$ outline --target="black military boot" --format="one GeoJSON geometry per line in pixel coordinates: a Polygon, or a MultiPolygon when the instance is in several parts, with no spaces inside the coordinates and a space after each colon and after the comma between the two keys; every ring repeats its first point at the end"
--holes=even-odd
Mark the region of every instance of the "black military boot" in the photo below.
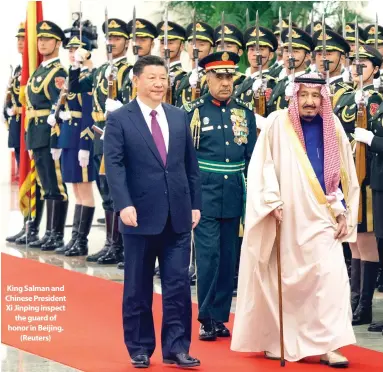
{"type": "Polygon", "coordinates": [[[124,250],[123,246],[122,237],[118,229],[118,215],[115,213],[113,213],[112,234],[112,244],[106,254],[98,259],[97,263],[101,265],[117,264],[123,260],[123,250],[124,250]]]}
{"type": "MultiPolygon", "coordinates": [[[[26,233],[14,242],[19,245],[24,245],[28,244],[29,247],[31,247],[31,244],[35,244],[39,239],[38,234],[39,236],[39,228],[42,218],[44,206],[44,201],[37,197],[36,202],[36,217],[32,220],[31,218],[26,224],[26,233]]],[[[48,227],[48,222],[47,225],[48,227]]]]}
{"type": "Polygon", "coordinates": [[[352,312],[354,313],[358,306],[360,297],[360,293],[361,289],[360,290],[361,274],[361,260],[352,258],[351,263],[351,302],[352,312]]]}
{"type": "Polygon", "coordinates": [[[70,240],[66,245],[59,248],[55,249],[55,253],[59,254],[63,254],[74,246],[78,236],[78,231],[80,220],[81,215],[82,205],[76,204],[75,206],[73,222],[72,229],[72,235],[70,240]]]}
{"type": "Polygon", "coordinates": [[[109,250],[109,249],[112,244],[112,240],[113,220],[114,211],[105,210],[105,214],[106,234],[106,240],[104,244],[104,247],[99,251],[92,255],[89,255],[86,259],[86,261],[91,262],[97,262],[99,258],[105,255],[109,250]]]}
{"type": "Polygon", "coordinates": [[[353,315],[352,325],[370,324],[372,320],[372,300],[376,284],[376,280],[379,266],[379,262],[361,261],[361,288],[359,304],[353,315]]]}
{"type": "Polygon", "coordinates": [[[52,200],[52,211],[53,209],[52,217],[52,221],[51,234],[49,238],[46,243],[41,246],[41,251],[51,251],[55,250],[64,246],[64,239],[63,241],[65,224],[67,214],[68,206],[68,201],[52,200]]]}
{"type": "Polygon", "coordinates": [[[94,214],[95,210],[95,207],[82,206],[81,220],[79,226],[78,233],[78,237],[75,243],[72,248],[65,252],[65,256],[71,256],[69,257],[78,256],[83,256],[88,254],[88,240],[87,238],[89,234],[92,224],[94,214]]]}
{"type": "Polygon", "coordinates": [[[23,226],[21,230],[16,234],[12,236],[6,237],[6,241],[12,243],[13,243],[18,239],[24,235],[25,235],[26,227],[26,223],[28,219],[26,218],[24,218],[23,226]]]}
{"type": "Polygon", "coordinates": [[[377,288],[378,292],[383,292],[383,239],[378,237],[377,242],[379,254],[380,268],[380,273],[379,277],[377,281],[377,288]]]}

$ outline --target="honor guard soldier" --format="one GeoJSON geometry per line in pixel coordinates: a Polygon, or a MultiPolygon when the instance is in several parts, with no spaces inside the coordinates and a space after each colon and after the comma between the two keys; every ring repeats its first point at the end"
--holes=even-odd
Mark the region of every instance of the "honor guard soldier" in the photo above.
{"type": "MultiPolygon", "coordinates": [[[[112,60],[102,65],[91,74],[80,79],[81,72],[80,68],[70,70],[70,89],[72,93],[79,93],[92,92],[93,100],[93,110],[92,115],[95,126],[103,130],[105,126],[105,112],[109,112],[113,111],[121,106],[123,101],[122,92],[122,82],[127,78],[131,67],[127,61],[126,54],[129,42],[129,34],[127,26],[125,22],[116,18],[108,19],[107,28],[105,21],[102,27],[105,34],[108,30],[107,40],[112,46],[112,60]],[[111,62],[116,72],[116,90],[117,96],[113,99],[108,98],[108,85],[111,74],[111,62]]],[[[103,248],[95,254],[87,257],[87,261],[102,264],[113,264],[122,261],[123,257],[123,248],[121,235],[118,230],[118,216],[114,212],[113,203],[109,191],[109,187],[105,175],[99,174],[97,184],[103,200],[103,207],[105,212],[106,228],[106,240],[103,248]]],[[[96,172],[99,172],[103,153],[103,144],[100,133],[95,132],[93,141],[94,147],[93,159],[95,163],[96,172]]],[[[75,53],[75,58],[77,62],[82,63],[88,58],[90,52],[80,47],[75,53]]]]}
{"type": "MultiPolygon", "coordinates": [[[[348,43],[349,43],[351,50],[351,52],[355,52],[355,27],[356,27],[355,23],[347,22],[345,26],[345,32],[346,36],[345,38],[348,43]]],[[[358,31],[359,39],[359,45],[361,45],[365,44],[365,40],[364,31],[359,25],[358,27],[359,33],[358,31]]],[[[342,29],[337,30],[340,34],[342,33],[342,29]]]]}
{"type": "MultiPolygon", "coordinates": [[[[198,66],[193,66],[193,70],[183,77],[175,91],[175,106],[180,107],[192,101],[192,90],[196,88],[198,81],[200,84],[200,89],[203,90],[206,82],[205,70],[198,66]]],[[[198,49],[198,59],[201,60],[213,52],[214,40],[214,29],[206,23],[197,21],[195,29],[195,35],[196,43],[195,48],[198,49]]],[[[186,27],[186,37],[188,41],[188,52],[190,60],[193,60],[193,35],[194,33],[193,22],[186,27]]]]}
{"type": "MultiPolygon", "coordinates": [[[[168,48],[170,52],[170,63],[169,74],[170,80],[172,87],[173,97],[172,102],[174,103],[176,98],[174,94],[183,77],[185,76],[186,72],[183,70],[180,58],[181,53],[184,49],[184,44],[186,36],[186,32],[183,27],[173,22],[168,21],[168,48]]],[[[161,56],[164,58],[165,56],[164,45],[164,22],[160,22],[157,26],[157,31],[159,35],[161,56]]]]}
{"type": "Polygon", "coordinates": [[[37,24],[37,39],[38,51],[43,57],[43,61],[33,74],[29,78],[26,89],[26,120],[27,124],[26,135],[26,147],[33,153],[38,179],[42,188],[47,207],[47,222],[45,234],[42,239],[29,243],[30,248],[40,248],[44,251],[54,250],[63,246],[64,230],[68,206],[68,198],[65,184],[63,183],[60,164],[56,151],[57,145],[57,137],[59,133],[59,127],[55,117],[51,112],[55,107],[62,88],[64,87],[67,74],[59,59],[59,49],[65,39],[64,31],[51,21],[43,21],[37,24]]]}
{"type": "MultiPolygon", "coordinates": [[[[69,90],[65,102],[59,102],[60,134],[58,140],[58,148],[62,150],[61,161],[63,177],[64,182],[73,184],[73,189],[76,200],[74,215],[73,219],[72,236],[68,244],[55,250],[56,253],[68,256],[79,256],[88,254],[87,237],[91,228],[95,208],[92,183],[97,178],[93,160],[93,141],[94,135],[92,127],[93,123],[92,114],[92,97],[90,93],[71,93],[69,90]]],[[[78,48],[82,48],[90,52],[96,44],[97,33],[90,31],[90,21],[84,21],[89,27],[82,27],[81,34],[77,25],[71,29],[69,41],[65,46],[69,51],[69,58],[73,67],[78,68],[75,61],[75,52],[78,48]]],[[[93,66],[91,60],[87,58],[81,67],[80,81],[92,73],[93,66]]]]}
{"type": "MultiPolygon", "coordinates": [[[[282,34],[283,58],[285,67],[288,75],[278,82],[274,88],[267,104],[267,112],[270,113],[274,111],[287,108],[289,103],[289,97],[291,96],[290,87],[292,87],[292,71],[288,68],[289,64],[289,57],[288,48],[289,44],[288,29],[283,29],[282,34]]],[[[295,70],[295,77],[301,76],[307,72],[307,67],[306,63],[310,58],[310,54],[314,47],[311,36],[301,29],[292,26],[292,47],[295,70]]]]}
{"type": "Polygon", "coordinates": [[[379,261],[377,245],[373,232],[373,210],[371,178],[372,159],[377,156],[372,152],[371,147],[366,146],[365,155],[358,147],[365,137],[357,137],[359,130],[363,129],[371,132],[381,126],[377,116],[378,110],[382,102],[382,96],[373,89],[373,82],[374,74],[378,73],[382,62],[382,57],[378,51],[371,46],[361,45],[359,49],[359,61],[355,52],[349,57],[353,60],[352,69],[352,75],[355,82],[359,84],[359,90],[352,92],[345,92],[336,105],[334,112],[339,117],[352,145],[356,150],[357,173],[361,183],[360,206],[358,213],[358,234],[356,243],[349,243],[352,252],[351,273],[351,303],[353,314],[353,325],[368,324],[372,321],[372,300],[377,278],[379,266],[379,261]],[[363,65],[362,72],[356,68],[359,64],[363,65]],[[365,115],[359,115],[359,110],[363,113],[364,106],[366,108],[365,115]],[[364,82],[361,90],[360,78],[364,82]],[[366,128],[362,128],[363,122],[366,122],[366,128]]]}
{"type": "Polygon", "coordinates": [[[347,41],[341,36],[331,29],[327,29],[325,33],[321,30],[317,31],[313,34],[313,40],[315,47],[315,60],[317,69],[326,79],[326,73],[324,67],[324,55],[329,64],[329,68],[330,98],[331,96],[333,107],[335,107],[340,97],[346,92],[354,91],[352,87],[351,87],[343,81],[342,72],[342,67],[345,63],[345,55],[350,52],[350,47],[347,41]],[[325,54],[323,53],[324,37],[325,39],[325,54]]]}
{"type": "MultiPolygon", "coordinates": [[[[375,44],[375,31],[376,25],[370,25],[366,27],[364,31],[364,36],[365,34],[367,39],[366,41],[366,45],[369,45],[374,46],[375,44]]],[[[376,41],[377,46],[380,53],[383,57],[383,27],[379,25],[377,26],[378,30],[376,36],[377,40],[376,41]]],[[[380,94],[381,93],[383,92],[383,66],[381,66],[380,69],[380,75],[379,79],[374,80],[374,84],[375,88],[379,90],[380,94]]]]}
{"type": "Polygon", "coordinates": [[[198,319],[201,323],[200,340],[214,340],[218,337],[230,337],[230,332],[224,325],[228,320],[232,298],[237,254],[240,219],[244,211],[245,183],[245,174],[256,140],[255,119],[251,105],[231,96],[233,89],[233,79],[239,58],[237,53],[223,51],[211,54],[200,61],[200,66],[206,70],[206,77],[209,93],[184,107],[188,114],[202,178],[202,216],[199,224],[194,231],[194,240],[196,252],[197,272],[197,289],[199,309],[198,319]]]}
{"type": "Polygon", "coordinates": [[[234,93],[234,97],[239,97],[242,101],[251,103],[254,108],[255,106],[254,98],[260,87],[263,79],[266,83],[266,88],[265,90],[266,100],[270,97],[272,90],[276,84],[276,79],[269,74],[269,66],[273,58],[278,46],[278,42],[272,31],[266,28],[260,26],[259,29],[260,33],[259,38],[259,52],[262,58],[262,80],[259,80],[259,65],[257,64],[256,35],[256,27],[252,27],[246,30],[244,38],[247,49],[247,54],[250,67],[250,73],[251,75],[246,78],[243,83],[237,86],[234,93]]]}
{"type": "MultiPolygon", "coordinates": [[[[5,101],[4,110],[4,115],[9,132],[8,137],[8,147],[13,148],[18,167],[20,163],[20,139],[21,123],[22,105],[20,101],[20,95],[21,67],[20,65],[16,67],[11,76],[5,101]]],[[[6,242],[14,242],[17,244],[24,245],[28,242],[38,240],[38,231],[42,216],[43,200],[41,200],[40,186],[36,185],[36,218],[28,221],[28,216],[24,216],[24,221],[23,228],[15,235],[6,238],[6,242]],[[26,223],[28,223],[28,230],[26,233],[26,223]]],[[[17,48],[19,53],[23,56],[25,35],[25,24],[21,23],[16,36],[17,40],[17,48]]]]}
{"type": "MultiPolygon", "coordinates": [[[[288,19],[282,19],[281,25],[283,26],[281,28],[279,22],[274,23],[273,27],[272,28],[273,33],[277,39],[278,41],[278,51],[276,55],[276,61],[272,65],[269,70],[269,75],[277,79],[282,78],[286,75],[281,72],[284,70],[283,54],[282,52],[283,48],[281,45],[281,40],[280,36],[281,30],[279,29],[287,29],[288,27],[288,19]],[[279,76],[282,74],[284,76],[279,76]]],[[[292,26],[295,27],[299,27],[293,21],[292,26]]]]}
{"type": "MultiPolygon", "coordinates": [[[[243,55],[244,43],[244,38],[242,33],[235,25],[229,24],[224,24],[219,26],[215,29],[214,36],[216,51],[229,51],[235,53],[240,57],[243,55]],[[222,30],[224,34],[222,41],[222,30]]],[[[246,75],[238,71],[235,71],[235,75],[233,77],[234,88],[235,87],[242,83],[245,79],[246,75]]]]}

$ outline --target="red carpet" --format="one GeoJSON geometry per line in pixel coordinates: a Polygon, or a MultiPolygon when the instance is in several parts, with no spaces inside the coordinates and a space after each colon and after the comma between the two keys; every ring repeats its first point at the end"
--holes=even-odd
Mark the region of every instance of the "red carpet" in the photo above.
{"type": "MultiPolygon", "coordinates": [[[[114,372],[133,371],[123,340],[121,313],[122,285],[106,280],[96,278],[26,259],[22,259],[2,254],[2,339],[3,343],[84,371],[95,372],[114,372]],[[8,325],[25,325],[26,322],[15,321],[15,314],[27,316],[46,315],[41,313],[15,311],[5,307],[11,303],[4,300],[10,294],[14,296],[66,296],[66,302],[45,302],[44,305],[57,306],[66,305],[66,311],[57,312],[57,321],[37,321],[33,324],[63,326],[63,333],[51,332],[51,342],[20,341],[20,335],[25,332],[8,331],[8,325]],[[16,287],[31,286],[65,286],[65,292],[27,292],[19,293],[10,291],[9,284],[16,287]]],[[[260,354],[243,354],[231,352],[229,348],[230,340],[224,339],[211,343],[198,342],[198,322],[194,320],[191,354],[201,359],[202,366],[194,370],[211,372],[216,371],[224,372],[245,371],[257,372],[262,371],[280,371],[279,362],[265,360],[260,354]]],[[[342,350],[350,360],[350,371],[383,372],[383,354],[358,347],[352,346],[342,350]]],[[[306,372],[330,370],[328,367],[319,365],[317,357],[307,362],[287,363],[285,370],[306,372]]],[[[160,345],[161,303],[161,296],[155,294],[154,303],[155,322],[157,333],[157,345],[160,345]]],[[[175,366],[163,366],[159,346],[152,358],[151,371],[175,370],[175,366]]],[[[47,336],[48,332],[27,332],[29,336],[47,336]]],[[[197,310],[194,304],[194,315],[197,310]]],[[[27,301],[22,305],[28,305],[27,301]]],[[[37,305],[33,302],[28,304],[37,305]]]]}

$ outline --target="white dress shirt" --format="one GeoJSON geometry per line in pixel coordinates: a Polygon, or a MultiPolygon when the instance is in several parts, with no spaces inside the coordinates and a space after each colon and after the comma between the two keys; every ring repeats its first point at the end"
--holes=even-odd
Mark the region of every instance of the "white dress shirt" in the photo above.
{"type": "Polygon", "coordinates": [[[57,60],[58,61],[59,61],[59,57],[55,57],[55,58],[50,59],[42,62],[41,65],[44,67],[48,66],[48,65],[57,60]]]}
{"type": "MultiPolygon", "coordinates": [[[[169,139],[169,128],[167,118],[161,103],[154,109],[157,113],[156,118],[159,124],[164,139],[166,150],[168,153],[169,139]]],[[[141,101],[137,95],[136,99],[139,106],[150,131],[152,134],[151,124],[152,120],[152,116],[150,114],[153,110],[148,106],[141,101]]]]}

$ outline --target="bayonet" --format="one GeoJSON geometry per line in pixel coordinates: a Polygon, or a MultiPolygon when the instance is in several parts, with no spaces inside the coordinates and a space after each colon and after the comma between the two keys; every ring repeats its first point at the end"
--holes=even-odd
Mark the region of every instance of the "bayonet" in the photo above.
{"type": "Polygon", "coordinates": [[[254,92],[255,97],[255,107],[256,113],[262,116],[266,116],[266,103],[265,90],[263,85],[262,66],[262,56],[260,50],[260,37],[259,18],[258,9],[256,12],[256,22],[255,26],[256,30],[256,58],[258,69],[258,79],[260,79],[262,83],[261,86],[257,92],[254,92]]]}
{"type": "Polygon", "coordinates": [[[164,22],[164,58],[166,62],[167,69],[168,75],[168,88],[166,93],[164,97],[164,99],[168,104],[172,104],[172,89],[170,77],[170,50],[168,46],[168,4],[166,1],[165,5],[164,22]]]}
{"type": "Polygon", "coordinates": [[[310,19],[310,30],[311,36],[313,35],[314,31],[314,23],[313,10],[311,10],[310,19]]]}
{"type": "Polygon", "coordinates": [[[249,10],[247,7],[246,12],[246,28],[247,30],[250,26],[250,19],[249,14],[249,10]]]}
{"type": "MultiPolygon", "coordinates": [[[[347,71],[347,76],[344,82],[350,85],[352,84],[351,80],[350,71],[350,62],[349,53],[346,53],[345,58],[345,66],[344,66],[346,73],[347,71]]],[[[345,10],[345,6],[343,2],[342,9],[342,36],[346,41],[346,29],[345,10]]]]}
{"type": "Polygon", "coordinates": [[[289,14],[289,18],[288,37],[288,45],[289,63],[289,67],[288,67],[292,76],[292,82],[294,82],[295,78],[295,59],[293,54],[292,39],[292,34],[293,30],[292,28],[292,24],[291,11],[289,14]]]}
{"type": "Polygon", "coordinates": [[[375,27],[374,34],[374,41],[375,49],[378,50],[378,14],[376,13],[375,27]]]}
{"type": "Polygon", "coordinates": [[[280,6],[279,9],[279,36],[280,54],[281,59],[283,55],[283,49],[282,34],[283,26],[282,11],[280,6]]]}
{"type": "Polygon", "coordinates": [[[132,39],[133,53],[135,57],[136,62],[138,58],[138,53],[139,47],[137,46],[136,37],[136,9],[134,5],[133,9],[133,13],[132,28],[132,39]]]}
{"type": "Polygon", "coordinates": [[[224,51],[225,49],[225,43],[224,38],[225,32],[224,15],[224,11],[222,11],[221,16],[221,41],[220,43],[221,47],[221,51],[224,51]]]}
{"type": "Polygon", "coordinates": [[[325,21],[325,14],[323,14],[322,19],[322,60],[325,73],[326,83],[329,88],[330,88],[330,75],[329,77],[330,71],[329,66],[330,62],[327,58],[327,49],[326,51],[327,45],[327,37],[325,21]]]}
{"type": "Polygon", "coordinates": [[[194,7],[192,15],[193,19],[193,34],[192,38],[193,54],[193,60],[194,64],[193,68],[194,68],[198,77],[197,84],[196,88],[192,88],[192,99],[193,101],[198,98],[199,98],[200,94],[200,81],[198,71],[199,50],[197,47],[197,40],[196,36],[197,32],[196,27],[196,11],[194,7]]]}
{"type": "Polygon", "coordinates": [[[262,56],[260,52],[260,38],[259,20],[258,9],[256,12],[256,56],[259,74],[258,78],[261,79],[262,79],[262,56]]]}

